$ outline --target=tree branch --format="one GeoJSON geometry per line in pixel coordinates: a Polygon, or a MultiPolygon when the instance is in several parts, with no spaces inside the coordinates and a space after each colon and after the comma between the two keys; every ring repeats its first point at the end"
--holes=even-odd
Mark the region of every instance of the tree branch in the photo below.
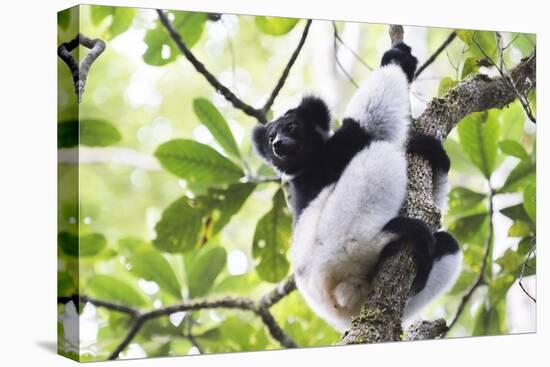
{"type": "Polygon", "coordinates": [[[425,340],[434,339],[442,337],[448,328],[444,319],[438,319],[432,322],[428,321],[420,321],[410,326],[407,330],[405,335],[404,340],[408,341],[425,340]]]}
{"type": "Polygon", "coordinates": [[[399,42],[402,42],[404,38],[404,31],[403,26],[399,25],[390,25],[389,28],[389,34],[392,45],[399,42]]]}
{"type": "Polygon", "coordinates": [[[219,93],[236,108],[241,110],[245,113],[255,118],[262,123],[266,123],[266,117],[263,111],[255,108],[244,102],[238,97],[228,88],[224,85],[212,74],[207,70],[203,63],[199,61],[189,49],[173,26],[171,22],[163,11],[159,9],[157,9],[160,21],[167,30],[170,36],[182,53],[194,67],[196,71],[205,77],[205,78],[212,86],[219,93]]]}
{"type": "Polygon", "coordinates": [[[136,308],[112,302],[101,300],[83,295],[77,295],[58,297],[57,303],[64,304],[73,301],[77,307],[81,303],[91,303],[98,307],[102,307],[112,311],[123,313],[129,315],[132,319],[131,327],[125,337],[107,359],[112,360],[117,359],[120,353],[128,346],[144,324],[148,320],[164,316],[168,316],[177,312],[219,308],[234,309],[251,312],[259,316],[270,333],[274,340],[278,341],[281,346],[288,348],[296,348],[297,344],[288,336],[277,322],[268,309],[285,296],[292,292],[295,288],[294,278],[291,276],[278,286],[266,294],[257,302],[244,297],[227,297],[216,299],[196,299],[165,307],[144,312],[136,308]]]}
{"type": "Polygon", "coordinates": [[[104,41],[100,39],[91,39],[79,33],[75,38],[68,42],[64,42],[59,46],[57,51],[58,55],[68,66],[71,72],[76,93],[78,100],[80,104],[89,70],[92,64],[101,54],[105,49],[106,46],[104,41]],[[71,53],[71,51],[80,45],[90,49],[90,50],[81,63],[71,53]]]}
{"type": "Polygon", "coordinates": [[[282,88],[289,74],[290,70],[294,64],[304,44],[308,34],[312,21],[311,19],[308,19],[303,31],[299,42],[296,48],[290,58],[270,96],[261,110],[265,115],[274,102],[275,99],[282,88]]]}
{"type": "MultiPolygon", "coordinates": [[[[342,344],[380,342],[401,340],[401,322],[405,304],[409,294],[416,270],[412,256],[412,249],[410,243],[403,243],[400,251],[382,261],[374,278],[370,294],[360,313],[352,322],[351,329],[345,333],[341,341],[342,344]]],[[[434,98],[421,116],[413,120],[412,129],[417,132],[429,134],[443,140],[463,117],[473,112],[478,112],[493,108],[501,108],[512,102],[517,97],[502,77],[492,78],[479,74],[467,78],[452,89],[442,98],[434,98]]],[[[440,212],[433,200],[432,189],[433,189],[431,168],[427,162],[418,156],[408,155],[408,191],[403,213],[407,216],[424,220],[435,232],[440,226],[440,212]]],[[[511,70],[511,77],[520,92],[525,92],[536,85],[536,66],[534,54],[511,70]]],[[[395,26],[390,26],[390,34],[393,43],[401,36],[395,26]]]]}

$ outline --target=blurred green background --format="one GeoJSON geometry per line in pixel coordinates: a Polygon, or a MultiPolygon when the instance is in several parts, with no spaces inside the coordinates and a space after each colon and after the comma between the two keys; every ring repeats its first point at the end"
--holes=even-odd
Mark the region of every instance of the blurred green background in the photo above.
{"type": "MultiPolygon", "coordinates": [[[[58,208],[58,296],[69,296],[77,293],[148,310],[202,297],[244,296],[257,300],[293,271],[286,257],[291,233],[289,212],[279,197],[280,182],[271,179],[277,174],[263,164],[251,147],[250,131],[257,121],[229,104],[179,52],[153,10],[84,5],[58,13],[59,44],[74,38],[77,32],[106,41],[106,51],[92,64],[81,104],[77,104],[69,68],[58,58],[59,203],[58,208]],[[64,139],[80,121],[80,142],[64,139]]],[[[506,108],[467,116],[444,143],[452,162],[450,177],[452,188],[443,225],[460,241],[465,254],[462,274],[453,289],[427,309],[422,317],[452,319],[463,296],[477,280],[487,248],[489,252],[484,277],[447,337],[535,331],[535,304],[526,293],[535,297],[535,127],[517,100],[506,108]]],[[[169,17],[187,45],[212,74],[246,102],[258,108],[266,101],[302,35],[306,20],[171,11],[169,17]]],[[[355,88],[378,64],[382,53],[391,45],[385,25],[314,20],[305,44],[268,116],[275,116],[295,105],[306,92],[324,96],[334,112],[336,127],[355,88]]],[[[178,313],[148,321],[119,357],[128,358],[281,348],[253,313],[218,309],[178,313]]],[[[412,85],[412,116],[418,116],[433,97],[440,96],[470,74],[480,72],[495,76],[499,73],[485,61],[488,56],[499,60],[496,32],[458,30],[458,37],[412,85]]],[[[88,304],[77,310],[72,302],[59,305],[59,352],[86,361],[105,360],[127,334],[130,326],[130,317],[88,304]]],[[[276,320],[300,347],[332,345],[341,335],[314,315],[296,291],[271,308],[276,320]]],[[[422,64],[454,30],[405,26],[405,39],[422,64]]],[[[534,52],[535,35],[502,32],[503,61],[509,69],[534,52]]],[[[527,96],[532,110],[536,109],[533,92],[527,96]]],[[[78,52],[81,60],[88,50],[80,46],[78,52]]]]}

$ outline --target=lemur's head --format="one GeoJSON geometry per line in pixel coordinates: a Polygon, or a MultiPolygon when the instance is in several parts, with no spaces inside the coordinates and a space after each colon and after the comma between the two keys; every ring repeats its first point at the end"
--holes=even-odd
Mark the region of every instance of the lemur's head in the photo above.
{"type": "Polygon", "coordinates": [[[319,98],[308,96],[303,99],[298,107],[288,110],[284,115],[265,124],[256,126],[253,132],[253,140],[255,147],[259,154],[281,172],[288,174],[296,174],[308,166],[329,134],[330,112],[324,101],[319,98]]]}

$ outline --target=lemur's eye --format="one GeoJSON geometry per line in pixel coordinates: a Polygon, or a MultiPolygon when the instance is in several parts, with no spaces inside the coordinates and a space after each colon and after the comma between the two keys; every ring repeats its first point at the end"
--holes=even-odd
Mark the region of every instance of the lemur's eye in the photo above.
{"type": "Polygon", "coordinates": [[[295,132],[296,128],[297,128],[297,124],[293,122],[288,125],[287,126],[287,131],[291,133],[295,132]]]}
{"type": "Polygon", "coordinates": [[[269,137],[269,142],[272,143],[274,141],[275,137],[275,135],[274,134],[270,134],[269,137]]]}

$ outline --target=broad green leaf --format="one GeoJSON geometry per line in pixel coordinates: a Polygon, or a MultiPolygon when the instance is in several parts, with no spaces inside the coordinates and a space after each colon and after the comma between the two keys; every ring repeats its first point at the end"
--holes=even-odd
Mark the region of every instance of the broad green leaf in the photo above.
{"type": "Polygon", "coordinates": [[[144,42],[148,46],[143,55],[144,62],[150,65],[157,66],[163,66],[175,60],[178,54],[178,50],[168,38],[166,31],[162,26],[157,24],[157,27],[147,31],[144,38],[144,42]]]}
{"type": "Polygon", "coordinates": [[[519,255],[524,256],[528,254],[534,246],[534,242],[532,237],[525,237],[519,242],[518,246],[518,250],[517,251],[519,255]]]}
{"type": "Polygon", "coordinates": [[[535,47],[536,43],[536,35],[528,33],[512,33],[511,38],[513,41],[513,46],[517,48],[521,52],[523,57],[530,56],[533,51],[535,47]]]}
{"type": "Polygon", "coordinates": [[[483,239],[487,237],[484,224],[488,223],[489,218],[488,213],[483,213],[457,219],[448,224],[448,228],[458,240],[461,243],[484,243],[483,239]]]}
{"type": "Polygon", "coordinates": [[[438,97],[441,97],[446,94],[448,90],[452,88],[458,84],[458,81],[455,80],[449,77],[443,77],[440,82],[439,84],[438,91],[438,97]]]}
{"type": "Polygon", "coordinates": [[[160,289],[169,293],[178,299],[181,299],[181,288],[176,276],[169,262],[157,251],[150,249],[146,249],[140,251],[132,256],[130,262],[133,273],[142,278],[149,281],[154,281],[160,288],[160,289]]]}
{"type": "Polygon", "coordinates": [[[193,108],[200,121],[206,126],[216,140],[224,150],[228,154],[238,158],[240,158],[240,154],[232,133],[224,117],[210,101],[204,98],[198,98],[193,101],[193,108]]]}
{"type": "Polygon", "coordinates": [[[513,220],[518,220],[529,221],[529,217],[522,203],[508,207],[499,210],[502,214],[509,218],[513,220]]]}
{"type": "Polygon", "coordinates": [[[511,274],[515,276],[520,269],[522,264],[522,260],[520,255],[515,251],[511,249],[507,249],[504,254],[495,260],[495,264],[496,263],[501,266],[500,274],[511,274]]]}
{"type": "Polygon", "coordinates": [[[68,272],[63,271],[59,271],[61,272],[57,272],[57,292],[58,296],[65,296],[70,295],[74,293],[76,293],[74,283],[71,277],[68,272]]]}
{"type": "Polygon", "coordinates": [[[458,125],[458,131],[460,139],[460,143],[464,151],[470,159],[480,170],[486,178],[490,178],[491,173],[495,170],[497,158],[499,130],[499,125],[497,120],[493,118],[487,120],[487,113],[473,113],[464,118],[458,125]]]}
{"type": "Polygon", "coordinates": [[[105,6],[91,5],[91,18],[92,22],[95,26],[99,26],[106,18],[110,17],[110,22],[106,32],[105,31],[104,38],[111,39],[123,33],[131,27],[135,14],[135,9],[130,7],[123,7],[105,6]]]}
{"type": "Polygon", "coordinates": [[[467,291],[472,285],[476,278],[477,278],[478,274],[469,270],[463,270],[460,274],[450,291],[448,293],[451,295],[460,295],[467,291]]]}
{"type": "Polygon", "coordinates": [[[533,233],[532,229],[532,225],[529,222],[521,220],[516,220],[509,229],[508,234],[509,237],[523,237],[531,235],[533,233]]]}
{"type": "Polygon", "coordinates": [[[474,57],[469,57],[464,61],[462,69],[461,78],[462,80],[471,74],[477,73],[479,69],[479,67],[477,63],[477,59],[474,57]]]}
{"type": "Polygon", "coordinates": [[[135,287],[120,278],[108,275],[96,275],[87,280],[86,287],[92,295],[102,300],[115,302],[138,307],[145,306],[148,302],[144,295],[135,287]]]}
{"type": "Polygon", "coordinates": [[[256,186],[251,183],[231,184],[227,189],[209,189],[207,194],[193,198],[183,197],[177,200],[166,209],[156,227],[157,237],[153,242],[157,248],[169,252],[184,252],[189,251],[205,243],[219,232],[241,208],[256,186]]]}
{"type": "Polygon", "coordinates": [[[534,183],[529,183],[525,188],[523,195],[523,203],[525,210],[529,216],[533,223],[536,223],[536,187],[534,183]]]}
{"type": "Polygon", "coordinates": [[[521,137],[523,135],[525,119],[526,119],[524,109],[518,101],[515,101],[499,111],[500,131],[501,135],[501,139],[505,140],[509,140],[518,141],[521,137]]]}
{"type": "Polygon", "coordinates": [[[106,247],[106,239],[102,234],[96,233],[89,234],[78,237],[77,235],[67,232],[62,232],[58,234],[58,244],[66,255],[77,257],[85,257],[97,255],[100,252],[106,247]]]}
{"type": "Polygon", "coordinates": [[[87,146],[97,146],[102,147],[114,144],[120,141],[122,137],[118,130],[110,123],[102,120],[90,119],[84,119],[79,122],[78,120],[71,120],[60,123],[57,127],[58,131],[58,148],[68,148],[77,146],[79,144],[87,146]]]}
{"type": "MultiPolygon", "coordinates": [[[[180,51],[176,45],[171,39],[163,25],[157,20],[155,28],[148,30],[144,38],[144,42],[148,46],[143,56],[144,61],[148,64],[156,66],[161,66],[169,63],[175,60],[180,51]]],[[[199,12],[170,11],[175,15],[172,24],[178,32],[188,49],[191,49],[199,40],[203,32],[207,17],[207,13],[199,12]]]]}
{"type": "Polygon", "coordinates": [[[455,187],[450,191],[449,196],[449,211],[456,215],[461,213],[468,212],[472,209],[477,207],[485,201],[487,195],[473,191],[464,187],[455,187]]]}
{"type": "Polygon", "coordinates": [[[520,161],[509,174],[502,188],[499,189],[499,192],[510,192],[523,191],[526,186],[530,184],[535,182],[536,174],[536,164],[531,158],[527,158],[520,161]]]}
{"type": "Polygon", "coordinates": [[[252,253],[253,257],[256,261],[256,270],[262,279],[269,282],[276,282],[281,280],[287,273],[289,269],[289,263],[286,257],[286,252],[290,244],[291,228],[291,217],[287,209],[283,191],[280,188],[273,197],[273,206],[271,210],[263,216],[257,224],[254,236],[252,253]]]}
{"type": "Polygon", "coordinates": [[[189,205],[189,199],[186,197],[181,197],[171,204],[163,213],[161,219],[156,225],[155,230],[157,235],[153,242],[154,246],[161,250],[172,253],[185,252],[192,250],[198,241],[202,225],[202,220],[203,214],[200,210],[196,210],[189,205]]]}
{"type": "Polygon", "coordinates": [[[451,163],[451,170],[460,172],[465,174],[472,175],[477,175],[479,170],[473,165],[468,157],[464,152],[458,141],[450,137],[448,137],[443,143],[445,150],[449,156],[451,163]]]}
{"type": "Polygon", "coordinates": [[[62,30],[66,30],[69,26],[71,18],[71,9],[65,9],[67,10],[59,11],[57,14],[57,24],[62,30]]]}
{"type": "Polygon", "coordinates": [[[248,351],[265,350],[269,342],[265,329],[259,320],[249,320],[232,315],[224,319],[219,326],[195,337],[197,341],[208,353],[231,352],[248,351]]]}
{"type": "Polygon", "coordinates": [[[504,140],[499,143],[499,146],[502,152],[510,156],[514,156],[520,159],[528,158],[528,154],[525,149],[521,144],[516,141],[510,140],[504,140]]]}
{"type": "Polygon", "coordinates": [[[207,184],[220,184],[237,182],[244,174],[240,168],[209,146],[191,140],[177,139],[164,143],[158,147],[155,154],[164,168],[177,176],[192,182],[207,184]]]}
{"type": "Polygon", "coordinates": [[[496,37],[495,32],[488,31],[470,30],[457,30],[457,36],[469,47],[468,52],[472,57],[476,57],[477,59],[481,59],[487,56],[492,57],[496,55],[497,49],[496,37]]]}
{"type": "Polygon", "coordinates": [[[266,34],[274,36],[280,36],[286,34],[292,30],[299,20],[300,19],[289,18],[273,17],[259,16],[255,16],[255,22],[260,31],[266,34]]]}
{"type": "Polygon", "coordinates": [[[476,315],[474,324],[475,326],[472,336],[498,335],[507,333],[506,322],[506,309],[504,299],[495,304],[491,304],[487,301],[479,307],[478,313],[476,315]]]}
{"type": "Polygon", "coordinates": [[[207,294],[218,276],[225,266],[227,258],[226,252],[224,248],[216,245],[208,245],[199,249],[197,253],[186,255],[190,258],[186,263],[186,271],[190,298],[194,298],[203,296],[207,294]]]}

